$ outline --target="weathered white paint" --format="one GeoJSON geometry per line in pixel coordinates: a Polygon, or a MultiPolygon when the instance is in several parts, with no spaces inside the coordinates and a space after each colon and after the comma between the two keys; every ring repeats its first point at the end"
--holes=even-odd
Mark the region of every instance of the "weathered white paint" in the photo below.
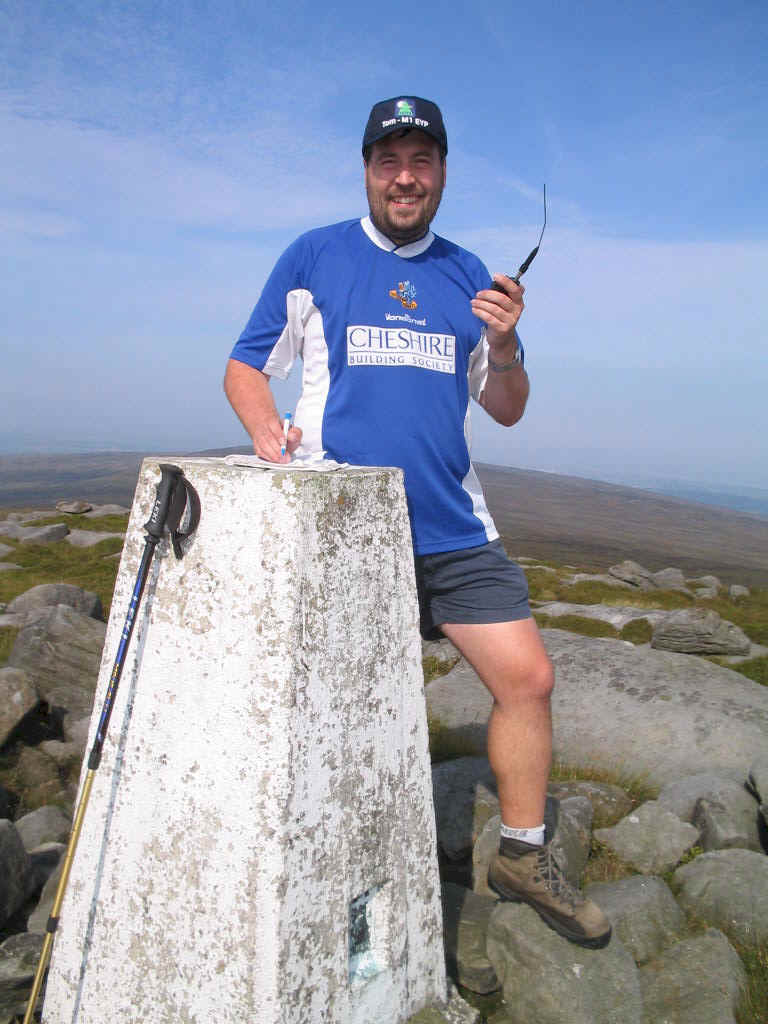
{"type": "MultiPolygon", "coordinates": [[[[262,471],[226,466],[218,459],[177,459],[202,499],[202,519],[181,563],[159,544],[135,629],[56,936],[43,1016],[45,1024],[236,1024],[398,1024],[423,1006],[445,996],[439,888],[410,532],[400,470],[352,468],[327,474],[262,471]],[[378,957],[384,935],[384,970],[370,979],[350,979],[349,903],[376,886],[387,896],[372,901],[378,957]]],[[[156,459],[142,466],[116,587],[91,726],[92,741],[143,548],[143,531],[159,477],[156,459]]]]}

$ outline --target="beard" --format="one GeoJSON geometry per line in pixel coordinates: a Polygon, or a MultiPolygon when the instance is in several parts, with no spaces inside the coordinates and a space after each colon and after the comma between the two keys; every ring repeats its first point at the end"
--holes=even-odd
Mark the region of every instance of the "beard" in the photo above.
{"type": "Polygon", "coordinates": [[[405,245],[417,241],[427,233],[441,201],[443,190],[442,182],[435,190],[424,192],[419,188],[409,191],[392,189],[383,194],[365,182],[371,220],[376,228],[398,246],[405,245]],[[400,196],[414,196],[418,197],[413,208],[409,207],[401,211],[393,210],[390,201],[400,196]]]}

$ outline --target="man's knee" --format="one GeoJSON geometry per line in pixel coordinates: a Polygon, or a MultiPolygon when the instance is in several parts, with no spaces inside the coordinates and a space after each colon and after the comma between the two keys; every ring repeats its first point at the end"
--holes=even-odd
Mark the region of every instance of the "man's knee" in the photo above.
{"type": "Polygon", "coordinates": [[[497,703],[504,704],[508,701],[513,703],[522,700],[531,700],[545,702],[549,701],[554,685],[554,670],[551,660],[543,650],[534,653],[519,666],[517,672],[507,680],[501,694],[497,695],[497,703]]]}
{"type": "Polygon", "coordinates": [[[549,700],[554,686],[554,669],[549,656],[542,652],[532,659],[526,676],[525,685],[530,696],[538,699],[549,700]]]}

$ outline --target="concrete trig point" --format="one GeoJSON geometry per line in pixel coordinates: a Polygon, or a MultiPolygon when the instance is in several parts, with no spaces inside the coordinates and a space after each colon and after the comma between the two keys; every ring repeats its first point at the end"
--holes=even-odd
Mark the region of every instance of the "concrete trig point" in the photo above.
{"type": "MultiPolygon", "coordinates": [[[[328,473],[265,471],[227,466],[219,459],[182,459],[177,461],[201,497],[202,522],[179,563],[161,543],[148,580],[90,801],[55,940],[43,1015],[44,1024],[396,1024],[445,995],[440,898],[410,532],[400,470],[351,468],[328,473]]],[[[142,466],[112,607],[91,727],[93,737],[143,547],[143,530],[159,476],[155,459],[142,466]]]]}

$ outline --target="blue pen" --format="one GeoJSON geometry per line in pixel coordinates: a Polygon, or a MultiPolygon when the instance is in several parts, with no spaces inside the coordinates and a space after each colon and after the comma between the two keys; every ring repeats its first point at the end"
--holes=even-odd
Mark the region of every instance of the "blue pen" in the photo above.
{"type": "Polygon", "coordinates": [[[287,440],[292,418],[292,412],[286,412],[284,416],[283,430],[284,436],[284,442],[281,451],[281,456],[286,455],[287,445],[287,440]]]}

